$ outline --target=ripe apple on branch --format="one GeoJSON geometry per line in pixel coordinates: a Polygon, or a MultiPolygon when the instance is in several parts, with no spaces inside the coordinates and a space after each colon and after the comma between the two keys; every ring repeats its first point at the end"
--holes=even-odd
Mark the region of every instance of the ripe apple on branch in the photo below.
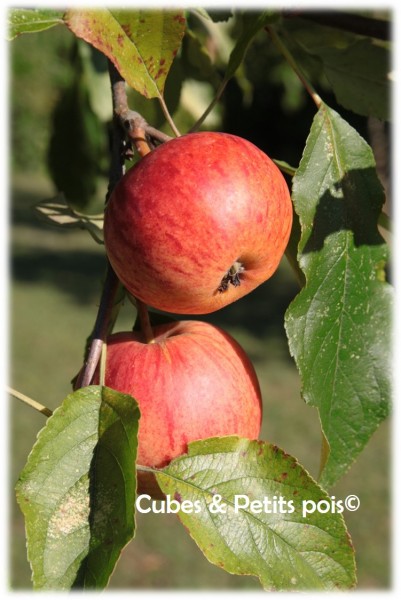
{"type": "MultiPolygon", "coordinates": [[[[138,465],[159,468],[166,466],[172,459],[185,453],[189,442],[210,437],[232,435],[255,439],[259,437],[262,414],[262,408],[260,388],[253,365],[240,345],[228,334],[221,329],[203,322],[189,320],[170,323],[153,327],[153,340],[146,340],[141,332],[124,332],[112,334],[107,341],[107,356],[104,385],[121,392],[132,395],[137,401],[141,412],[138,440],[138,465]]],[[[153,475],[138,468],[139,489],[158,497],[158,489],[153,475]]],[[[95,377],[95,384],[99,378],[98,372],[95,377]]]]}
{"type": "Polygon", "coordinates": [[[280,171],[267,155],[245,139],[224,133],[203,132],[185,135],[165,143],[148,154],[121,179],[114,189],[106,208],[104,229],[106,250],[110,261],[117,275],[130,293],[147,304],[164,311],[183,314],[205,314],[219,309],[249,293],[274,273],[285,251],[292,225],[292,207],[288,187],[280,171]]]}
{"type": "MultiPolygon", "coordinates": [[[[220,133],[205,132],[186,135],[164,143],[149,153],[140,141],[139,152],[145,155],[117,184],[109,200],[105,214],[105,245],[111,265],[128,292],[137,299],[143,327],[142,333],[118,333],[109,337],[104,385],[136,397],[142,414],[139,429],[138,465],[161,468],[186,451],[189,442],[209,437],[235,434],[252,439],[259,437],[262,412],[260,389],[252,363],[235,340],[221,330],[199,321],[183,321],[149,329],[146,324],[146,303],[168,312],[200,314],[215,311],[248,293],[273,274],[286,248],[292,224],[292,206],[287,185],[279,170],[267,156],[251,143],[236,136],[220,133]]],[[[138,469],[139,490],[159,495],[154,475],[138,469]]]]}

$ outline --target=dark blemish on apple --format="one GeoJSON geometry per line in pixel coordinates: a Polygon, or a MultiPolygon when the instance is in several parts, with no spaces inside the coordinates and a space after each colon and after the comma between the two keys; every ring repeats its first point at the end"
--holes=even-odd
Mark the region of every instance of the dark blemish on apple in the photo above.
{"type": "Polygon", "coordinates": [[[182,502],[182,498],[181,494],[180,494],[177,492],[174,493],[174,498],[177,502],[181,503],[182,502]]]}
{"type": "Polygon", "coordinates": [[[288,477],[288,473],[287,472],[283,472],[281,475],[281,479],[284,480],[288,477]]]}
{"type": "Polygon", "coordinates": [[[119,45],[120,46],[122,47],[123,46],[124,38],[121,34],[119,35],[118,36],[117,41],[119,45]]]}
{"type": "Polygon", "coordinates": [[[222,292],[226,292],[231,283],[235,288],[241,285],[240,274],[244,272],[245,268],[239,260],[236,260],[233,264],[223,277],[217,291],[222,292]]]}

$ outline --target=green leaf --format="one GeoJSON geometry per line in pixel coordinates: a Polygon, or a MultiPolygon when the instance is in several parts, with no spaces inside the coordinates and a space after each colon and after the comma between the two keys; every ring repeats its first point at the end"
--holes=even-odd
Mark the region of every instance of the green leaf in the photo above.
{"type": "Polygon", "coordinates": [[[129,85],[147,98],[162,97],[166,78],[185,31],[186,23],[183,11],[151,10],[84,10],[70,9],[65,15],[65,22],[74,34],[88,42],[106,55],[114,64],[121,75],[129,85]]]}
{"type": "MultiPolygon", "coordinates": [[[[76,208],[83,209],[93,198],[96,192],[99,175],[103,172],[107,172],[109,162],[105,160],[108,150],[108,140],[107,131],[91,106],[91,93],[85,65],[86,59],[82,47],[90,48],[80,40],[74,39],[70,60],[72,67],[73,76],[68,85],[63,89],[57,102],[54,107],[52,117],[52,129],[47,156],[47,162],[52,179],[57,189],[64,194],[69,202],[73,204],[76,208]]],[[[111,107],[110,88],[109,83],[106,96],[111,107]]],[[[102,90],[98,85],[97,92],[101,94],[102,90]]]]}
{"type": "Polygon", "coordinates": [[[203,82],[217,79],[216,71],[206,47],[195,33],[188,28],[183,44],[183,53],[187,63],[188,63],[187,68],[188,75],[196,78],[203,82]]]}
{"type": "Polygon", "coordinates": [[[329,47],[338,49],[345,48],[361,38],[356,34],[334,27],[330,27],[297,17],[292,17],[288,19],[283,19],[280,23],[280,29],[284,31],[289,35],[291,40],[295,41],[303,48],[307,51],[313,53],[318,52],[320,49],[329,47]]]}
{"type": "Polygon", "coordinates": [[[279,13],[274,10],[266,10],[262,12],[245,12],[242,19],[243,25],[242,31],[230,55],[224,78],[226,82],[233,76],[241,64],[251,41],[260,30],[267,25],[274,23],[279,19],[279,13]]]}
{"type": "Polygon", "coordinates": [[[375,163],[371,149],[355,130],[334,111],[323,104],[315,117],[299,168],[293,180],[293,202],[301,224],[302,234],[298,250],[299,264],[306,277],[306,285],[288,308],[286,315],[286,327],[291,353],[295,359],[302,378],[302,395],[306,402],[319,408],[322,429],[330,448],[322,465],[321,483],[326,487],[334,484],[349,468],[380,423],[389,414],[390,396],[390,343],[392,288],[385,283],[384,269],[387,259],[387,248],[376,226],[385,197],[375,170],[375,163]]]}
{"type": "Polygon", "coordinates": [[[65,228],[73,228],[86,229],[97,243],[103,244],[103,226],[104,214],[92,215],[85,215],[74,210],[61,193],[56,198],[39,202],[35,206],[38,216],[45,221],[53,225],[65,228]]]}
{"type": "Polygon", "coordinates": [[[380,119],[385,120],[389,118],[390,82],[390,55],[387,49],[373,43],[367,39],[363,39],[344,49],[330,48],[325,48],[318,51],[318,55],[322,59],[325,74],[332,87],[338,102],[344,107],[364,116],[375,116],[380,119]]]}
{"type": "Polygon", "coordinates": [[[273,159],[273,161],[280,169],[280,170],[289,175],[292,177],[295,175],[297,169],[289,164],[288,162],[276,159],[273,159]]]}
{"type": "Polygon", "coordinates": [[[27,536],[28,556],[32,566],[34,587],[43,590],[67,590],[73,586],[87,588],[102,588],[106,586],[122,548],[134,535],[134,508],[136,488],[135,465],[139,411],[133,398],[99,386],[92,386],[77,391],[66,398],[41,431],[17,483],[17,498],[25,518],[27,536]]]}
{"type": "Polygon", "coordinates": [[[89,103],[100,122],[99,126],[101,129],[101,123],[105,124],[104,129],[112,119],[113,112],[110,89],[110,80],[107,61],[106,57],[92,46],[81,40],[77,40],[78,42],[77,49],[81,59],[82,69],[82,78],[85,79],[84,84],[86,85],[89,97],[89,103]]]}
{"type": "Polygon", "coordinates": [[[276,447],[264,442],[247,440],[235,437],[209,439],[190,444],[188,454],[173,461],[156,476],[163,493],[182,504],[178,516],[209,561],[234,574],[258,576],[264,588],[272,590],[306,590],[349,588],[355,584],[354,552],[341,514],[321,514],[317,511],[303,515],[303,501],[329,501],[328,496],[313,480],[295,459],[276,447]],[[219,498],[225,512],[213,512],[213,506],[219,498]],[[247,499],[255,504],[241,508],[247,499]],[[270,501],[265,508],[256,502],[270,501]],[[190,501],[195,509],[190,513],[191,505],[183,501],[190,501]]]}
{"type": "Polygon", "coordinates": [[[7,38],[8,40],[12,40],[22,33],[33,33],[48,29],[56,25],[63,24],[63,11],[43,9],[26,9],[16,8],[10,10],[8,16],[8,22],[9,28],[7,38]]]}
{"type": "Polygon", "coordinates": [[[289,19],[283,25],[283,30],[287,32],[287,40],[296,59],[313,78],[313,61],[319,61],[321,68],[334,92],[337,101],[344,107],[364,116],[375,116],[380,119],[389,119],[389,114],[391,57],[389,49],[376,43],[371,38],[365,38],[333,28],[310,23],[297,19],[289,19]]]}

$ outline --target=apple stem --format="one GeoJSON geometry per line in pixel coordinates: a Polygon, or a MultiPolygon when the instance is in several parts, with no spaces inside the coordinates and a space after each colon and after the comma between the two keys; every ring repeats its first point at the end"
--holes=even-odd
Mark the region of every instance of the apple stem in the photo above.
{"type": "Polygon", "coordinates": [[[137,464],[136,467],[137,470],[140,471],[154,473],[158,471],[159,470],[153,467],[148,467],[143,465],[137,464]]]}
{"type": "Polygon", "coordinates": [[[137,309],[142,333],[146,343],[154,343],[154,336],[152,328],[149,317],[148,309],[146,304],[137,298],[135,298],[135,302],[137,309]]]}

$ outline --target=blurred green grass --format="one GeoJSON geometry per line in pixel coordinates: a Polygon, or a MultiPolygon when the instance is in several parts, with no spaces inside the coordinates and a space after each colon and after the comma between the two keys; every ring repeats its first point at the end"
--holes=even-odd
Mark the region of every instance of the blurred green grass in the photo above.
{"type": "MultiPolygon", "coordinates": [[[[103,250],[83,231],[62,231],[49,227],[37,220],[32,207],[37,201],[53,196],[53,189],[46,178],[30,173],[12,178],[11,225],[10,356],[10,385],[54,410],[71,390],[70,380],[80,368],[85,340],[92,327],[96,313],[105,263],[103,250]]],[[[300,382],[294,363],[289,355],[283,325],[284,310],[297,291],[297,285],[287,264],[283,262],[273,278],[247,297],[205,319],[224,327],[241,343],[252,359],[260,380],[264,401],[264,417],[262,438],[281,447],[296,457],[315,478],[318,473],[320,454],[320,430],[317,412],[304,404],[300,397],[300,382]]],[[[110,589],[261,589],[254,578],[232,576],[208,563],[174,515],[138,515],[137,537],[124,550],[111,581],[110,589]]],[[[359,589],[386,589],[390,584],[390,507],[389,424],[384,422],[351,470],[331,492],[339,499],[353,493],[359,496],[362,505],[357,512],[344,514],[356,551],[359,589]]],[[[45,423],[44,417],[16,400],[11,398],[10,490],[12,513],[10,528],[10,584],[13,589],[31,589],[30,570],[27,562],[23,519],[14,498],[13,488],[39,430],[45,423]]],[[[125,306],[118,320],[117,329],[131,328],[134,315],[129,306],[125,306]]]]}

